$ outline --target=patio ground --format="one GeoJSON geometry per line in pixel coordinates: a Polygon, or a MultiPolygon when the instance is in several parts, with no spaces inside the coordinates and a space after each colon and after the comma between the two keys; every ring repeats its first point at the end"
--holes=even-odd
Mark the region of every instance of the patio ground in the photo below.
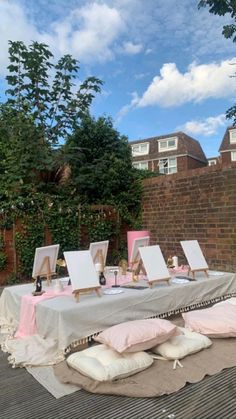
{"type": "Polygon", "coordinates": [[[227,369],[220,373],[206,378],[200,383],[188,385],[178,392],[170,395],[149,399],[90,394],[82,390],[61,398],[56,399],[43,387],[23,368],[12,369],[7,362],[7,354],[0,352],[0,419],[105,419],[144,419],[157,419],[161,418],[176,419],[232,419],[236,417],[236,367],[227,369]]]}

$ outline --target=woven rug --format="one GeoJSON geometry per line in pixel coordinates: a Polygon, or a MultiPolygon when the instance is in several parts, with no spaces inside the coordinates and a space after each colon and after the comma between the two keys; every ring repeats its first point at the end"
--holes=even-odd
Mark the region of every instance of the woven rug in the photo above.
{"type": "Polygon", "coordinates": [[[181,361],[183,368],[178,368],[173,371],[173,361],[168,361],[156,360],[151,367],[139,373],[129,377],[111,382],[99,382],[84,376],[67,365],[66,361],[53,366],[54,372],[59,381],[79,386],[88,391],[94,393],[118,395],[133,397],[154,397],[173,393],[181,389],[188,383],[196,383],[200,381],[207,375],[213,375],[221,371],[226,368],[236,366],[236,338],[230,338],[226,339],[212,339],[213,343],[211,347],[203,350],[195,354],[188,356],[181,361]]]}

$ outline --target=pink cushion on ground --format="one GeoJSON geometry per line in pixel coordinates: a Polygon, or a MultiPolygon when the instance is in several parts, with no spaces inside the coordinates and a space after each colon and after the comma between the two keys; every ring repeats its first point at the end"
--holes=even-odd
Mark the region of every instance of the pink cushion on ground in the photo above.
{"type": "Polygon", "coordinates": [[[206,335],[210,337],[217,338],[236,337],[236,306],[232,304],[225,302],[224,304],[220,303],[210,308],[206,309],[198,310],[182,314],[185,322],[185,327],[192,331],[200,333],[206,335]]]}
{"type": "Polygon", "coordinates": [[[114,349],[119,353],[126,352],[134,352],[146,350],[165,341],[171,337],[179,333],[177,327],[168,320],[158,319],[147,319],[143,320],[139,320],[122,323],[111,327],[100,333],[94,340],[107,345],[114,349]]]}

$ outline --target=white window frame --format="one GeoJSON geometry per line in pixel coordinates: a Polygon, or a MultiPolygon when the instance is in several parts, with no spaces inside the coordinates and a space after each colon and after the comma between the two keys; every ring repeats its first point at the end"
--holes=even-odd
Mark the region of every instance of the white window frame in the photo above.
{"type": "Polygon", "coordinates": [[[143,161],[137,162],[138,161],[134,162],[133,163],[133,167],[139,170],[148,170],[148,161],[143,161]],[[144,165],[147,167],[142,167],[144,165]]]}
{"type": "Polygon", "coordinates": [[[208,165],[211,166],[216,165],[217,164],[217,160],[215,159],[212,159],[208,160],[208,165]]]}
{"type": "Polygon", "coordinates": [[[134,144],[131,146],[132,152],[132,156],[135,157],[144,155],[148,155],[149,153],[149,142],[140,143],[134,144]],[[145,145],[146,151],[143,151],[143,148],[145,145]],[[136,148],[136,152],[135,150],[136,148]]]}
{"type": "Polygon", "coordinates": [[[176,150],[178,145],[178,138],[176,137],[169,137],[169,138],[158,140],[158,148],[159,152],[165,152],[167,151],[176,150]],[[172,143],[174,140],[174,145],[170,145],[171,141],[172,143]]]}
{"type": "Polygon", "coordinates": [[[236,129],[233,129],[229,131],[229,135],[230,141],[231,144],[235,144],[236,142],[236,129]]]}
{"type": "Polygon", "coordinates": [[[167,157],[169,158],[164,158],[159,160],[159,172],[163,174],[170,174],[177,173],[177,158],[175,157],[167,157]],[[172,159],[173,160],[176,162],[174,164],[170,164],[172,159]],[[164,164],[164,160],[167,164],[165,167],[164,164]],[[174,169],[176,170],[173,170],[174,169]]]}
{"type": "Polygon", "coordinates": [[[236,149],[235,151],[231,151],[231,161],[236,161],[236,149]]]}

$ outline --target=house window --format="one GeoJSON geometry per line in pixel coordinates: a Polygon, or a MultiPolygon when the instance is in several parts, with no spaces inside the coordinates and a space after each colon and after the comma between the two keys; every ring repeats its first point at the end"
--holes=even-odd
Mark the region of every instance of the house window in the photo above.
{"type": "Polygon", "coordinates": [[[236,161],[236,151],[232,151],[231,154],[231,161],[236,161]]]}
{"type": "Polygon", "coordinates": [[[132,155],[134,156],[147,155],[149,152],[149,143],[143,143],[139,144],[136,144],[132,146],[132,155]]]}
{"type": "Polygon", "coordinates": [[[166,139],[164,140],[160,140],[158,141],[159,145],[159,152],[166,151],[174,150],[177,149],[177,137],[173,137],[173,138],[166,139]]]}
{"type": "Polygon", "coordinates": [[[230,139],[230,143],[236,143],[236,129],[232,130],[230,130],[229,133],[230,139]]]}
{"type": "Polygon", "coordinates": [[[211,166],[216,165],[217,164],[217,160],[215,159],[211,159],[213,160],[208,160],[208,165],[211,166]]]}
{"type": "Polygon", "coordinates": [[[137,162],[133,163],[133,167],[137,169],[144,170],[148,170],[148,163],[147,161],[145,162],[137,162]]]}
{"type": "Polygon", "coordinates": [[[176,173],[177,171],[177,162],[176,158],[166,158],[164,159],[160,159],[159,162],[159,172],[165,174],[169,174],[176,173]]]}

